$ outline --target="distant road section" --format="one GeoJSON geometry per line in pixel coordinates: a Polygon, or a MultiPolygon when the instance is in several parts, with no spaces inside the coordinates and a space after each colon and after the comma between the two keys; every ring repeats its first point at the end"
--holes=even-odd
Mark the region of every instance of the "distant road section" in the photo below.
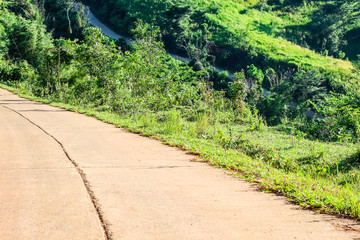
{"type": "Polygon", "coordinates": [[[131,40],[127,38],[116,33],[104,24],[97,18],[94,15],[90,10],[89,8],[86,8],[86,14],[88,15],[88,19],[91,25],[98,27],[105,35],[116,40],[121,38],[122,39],[129,45],[131,45],[131,40]]]}

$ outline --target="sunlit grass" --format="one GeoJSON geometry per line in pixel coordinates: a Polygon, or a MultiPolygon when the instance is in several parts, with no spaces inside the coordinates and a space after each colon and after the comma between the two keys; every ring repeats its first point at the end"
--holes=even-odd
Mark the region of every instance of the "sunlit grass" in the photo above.
{"type": "MultiPolygon", "coordinates": [[[[243,3],[233,3],[223,4],[221,8],[217,14],[207,14],[207,18],[225,29],[235,37],[241,40],[245,40],[247,45],[251,46],[256,53],[264,56],[275,61],[293,64],[301,68],[306,69],[316,68],[321,69],[327,72],[335,72],[349,75],[354,69],[352,62],[321,55],[311,50],[300,46],[278,36],[281,31],[285,31],[285,26],[288,26],[294,19],[290,21],[288,17],[282,19],[272,12],[261,12],[255,9],[247,9],[243,3]],[[245,9],[246,13],[239,13],[245,9]],[[266,28],[267,31],[261,29],[261,27],[266,28]]],[[[307,22],[304,19],[302,23],[307,22]]]]}

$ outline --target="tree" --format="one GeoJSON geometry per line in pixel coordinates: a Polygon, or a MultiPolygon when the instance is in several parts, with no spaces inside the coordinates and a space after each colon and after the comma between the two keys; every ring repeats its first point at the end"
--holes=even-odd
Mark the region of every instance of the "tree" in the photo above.
{"type": "Polygon", "coordinates": [[[45,23],[49,31],[51,31],[54,37],[58,38],[62,37],[74,39],[83,39],[82,33],[85,28],[89,26],[85,9],[84,5],[78,1],[72,0],[60,0],[62,1],[54,0],[44,0],[44,9],[45,23]]]}
{"type": "Polygon", "coordinates": [[[245,76],[245,72],[242,70],[241,72],[237,73],[235,73],[236,80],[233,82],[231,82],[229,87],[228,94],[233,103],[234,108],[238,111],[242,113],[245,109],[245,103],[247,84],[245,76]]]}
{"type": "Polygon", "coordinates": [[[308,24],[307,28],[311,31],[311,35],[309,36],[322,51],[328,50],[330,54],[335,55],[342,58],[344,53],[340,52],[341,47],[347,44],[343,36],[351,29],[351,25],[355,23],[359,19],[360,15],[360,2],[357,0],[338,0],[333,2],[329,2],[323,6],[321,10],[315,12],[311,22],[308,24]]]}

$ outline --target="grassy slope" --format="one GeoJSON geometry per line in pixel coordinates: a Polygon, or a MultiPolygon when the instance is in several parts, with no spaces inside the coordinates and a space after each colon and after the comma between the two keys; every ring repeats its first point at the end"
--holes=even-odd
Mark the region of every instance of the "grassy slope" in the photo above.
{"type": "MultiPolygon", "coordinates": [[[[247,37],[247,42],[257,53],[279,62],[293,63],[305,69],[309,69],[315,67],[330,72],[338,72],[347,75],[353,71],[354,67],[351,62],[323,56],[315,52],[292,43],[280,37],[276,37],[276,31],[279,31],[286,26],[293,23],[294,19],[290,20],[288,14],[284,19],[271,12],[261,12],[253,8],[249,8],[247,4],[235,0],[231,1],[213,0],[223,6],[217,14],[207,14],[208,19],[223,27],[237,38],[241,39],[245,30],[247,37]]],[[[201,3],[204,9],[208,8],[210,1],[203,0],[195,2],[201,3]]],[[[306,18],[300,21],[306,22],[306,18]]]]}
{"type": "MultiPolygon", "coordinates": [[[[259,0],[188,0],[188,3],[205,12],[205,17],[216,26],[220,27],[226,32],[225,35],[235,39],[230,47],[235,49],[244,47],[251,50],[250,55],[256,55],[263,56],[275,64],[279,63],[290,66],[297,66],[303,69],[308,69],[317,68],[327,73],[339,73],[345,77],[345,79],[351,78],[353,72],[357,71],[353,64],[349,61],[343,60],[321,55],[307,48],[302,47],[291,42],[285,39],[286,33],[285,28],[289,26],[302,25],[310,21],[309,15],[317,9],[316,5],[312,5],[293,7],[292,12],[274,11],[262,11],[252,8],[259,0]],[[214,8],[215,5],[218,10],[215,14],[208,10],[214,8]]],[[[224,41],[224,33],[219,34],[216,31],[212,33],[212,38],[218,46],[223,46],[224,41]]],[[[141,18],[142,9],[136,7],[128,10],[131,14],[141,18]]],[[[156,5],[166,4],[159,1],[156,5]]],[[[106,20],[104,15],[102,19],[106,20]]]]}
{"type": "MultiPolygon", "coordinates": [[[[204,119],[194,122],[187,121],[176,115],[165,121],[159,121],[155,115],[135,117],[123,116],[113,113],[83,106],[76,106],[62,103],[55,100],[37,98],[25,91],[0,83],[0,87],[5,88],[29,99],[40,101],[95,117],[103,121],[111,123],[119,127],[124,127],[134,132],[160,139],[170,145],[179,147],[199,155],[203,161],[207,161],[215,166],[227,168],[245,179],[258,183],[260,188],[266,191],[275,191],[285,194],[293,201],[305,207],[315,208],[316,210],[348,215],[356,218],[360,218],[360,171],[358,167],[359,157],[358,145],[352,144],[328,143],[307,140],[290,129],[288,135],[276,128],[266,128],[262,130],[252,130],[250,125],[213,122],[209,122],[204,119]]],[[[197,158],[193,160],[201,160],[197,158]]]]}

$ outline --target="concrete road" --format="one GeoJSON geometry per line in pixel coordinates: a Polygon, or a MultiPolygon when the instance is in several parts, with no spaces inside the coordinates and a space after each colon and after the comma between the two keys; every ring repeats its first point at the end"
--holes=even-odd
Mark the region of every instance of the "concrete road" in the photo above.
{"type": "Polygon", "coordinates": [[[138,240],[146,239],[185,240],[278,239],[360,239],[359,224],[352,221],[302,210],[296,206],[288,203],[285,198],[260,192],[246,182],[230,175],[226,170],[214,168],[206,164],[191,161],[193,157],[180,150],[166,146],[157,141],[131,133],[83,115],[19,98],[15,95],[4,90],[0,91],[0,239],[115,239],[138,240]]]}

